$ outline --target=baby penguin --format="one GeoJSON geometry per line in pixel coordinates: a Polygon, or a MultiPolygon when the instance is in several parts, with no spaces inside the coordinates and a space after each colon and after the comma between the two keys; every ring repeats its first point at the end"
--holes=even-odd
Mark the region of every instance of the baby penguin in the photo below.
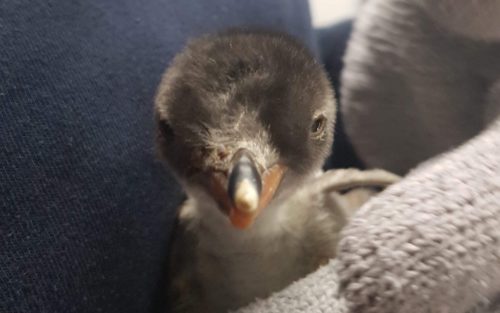
{"type": "Polygon", "coordinates": [[[247,304],[258,297],[265,297],[309,273],[334,256],[339,231],[347,220],[347,216],[374,192],[365,190],[362,201],[353,205],[352,198],[336,191],[364,185],[384,187],[398,178],[382,171],[361,172],[354,170],[334,171],[322,175],[322,165],[331,150],[336,109],[333,92],[323,68],[301,44],[287,35],[269,32],[234,30],[193,40],[173,61],[163,78],[156,97],[157,144],[160,155],[179,181],[188,198],[180,209],[170,257],[169,296],[175,312],[190,312],[221,313],[247,304]]]}

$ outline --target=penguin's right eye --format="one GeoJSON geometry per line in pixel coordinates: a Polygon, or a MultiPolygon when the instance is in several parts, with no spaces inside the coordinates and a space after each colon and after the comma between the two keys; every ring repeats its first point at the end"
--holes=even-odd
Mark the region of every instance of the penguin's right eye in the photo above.
{"type": "Polygon", "coordinates": [[[165,121],[161,121],[159,125],[160,130],[162,134],[167,140],[171,140],[175,135],[175,134],[170,124],[165,121]]]}
{"type": "Polygon", "coordinates": [[[311,133],[316,136],[317,135],[321,134],[324,130],[326,125],[326,117],[322,115],[319,116],[313,120],[313,122],[311,126],[311,133]]]}

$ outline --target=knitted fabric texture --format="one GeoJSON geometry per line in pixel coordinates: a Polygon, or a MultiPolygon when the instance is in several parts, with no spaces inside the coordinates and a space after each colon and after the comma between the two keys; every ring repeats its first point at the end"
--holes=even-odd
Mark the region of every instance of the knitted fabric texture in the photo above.
{"type": "Polygon", "coordinates": [[[347,299],[352,312],[464,312],[500,292],[500,124],[498,121],[491,129],[459,149],[427,164],[410,174],[405,180],[389,189],[383,196],[376,198],[363,208],[344,233],[344,238],[340,244],[339,267],[340,294],[347,299]]]}

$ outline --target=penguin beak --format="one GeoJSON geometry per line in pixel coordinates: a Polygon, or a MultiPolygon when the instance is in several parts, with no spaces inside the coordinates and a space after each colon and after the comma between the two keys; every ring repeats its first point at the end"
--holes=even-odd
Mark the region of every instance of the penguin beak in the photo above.
{"type": "Polygon", "coordinates": [[[262,188],[262,180],[257,168],[248,151],[244,149],[237,152],[233,158],[232,163],[233,163],[232,168],[229,173],[228,180],[227,192],[233,208],[229,214],[232,221],[232,211],[243,213],[249,215],[253,214],[258,210],[262,188]]]}
{"type": "Polygon", "coordinates": [[[227,185],[224,189],[215,179],[211,189],[214,196],[228,216],[231,223],[235,228],[244,229],[250,227],[262,209],[266,207],[272,199],[276,191],[279,186],[286,169],[283,165],[277,164],[266,170],[261,174],[252,157],[251,153],[245,149],[241,149],[235,153],[232,159],[230,168],[227,177],[227,185]]]}

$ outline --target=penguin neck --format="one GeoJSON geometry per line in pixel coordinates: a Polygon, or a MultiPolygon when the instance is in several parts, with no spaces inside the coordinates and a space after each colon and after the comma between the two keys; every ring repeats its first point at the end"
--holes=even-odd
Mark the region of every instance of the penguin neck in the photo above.
{"type": "Polygon", "coordinates": [[[277,235],[286,227],[288,213],[290,209],[286,205],[282,205],[280,201],[272,201],[269,206],[262,210],[253,223],[246,229],[238,229],[231,224],[228,217],[220,212],[216,204],[199,199],[193,199],[194,203],[196,222],[202,240],[216,241],[222,244],[226,243],[233,246],[235,242],[240,243],[251,240],[252,241],[260,239],[268,239],[277,235]]]}
{"type": "Polygon", "coordinates": [[[250,242],[268,241],[281,235],[294,231],[301,232],[297,227],[298,221],[303,221],[308,218],[308,214],[314,214],[311,210],[307,210],[300,206],[296,206],[286,200],[292,192],[293,194],[302,187],[306,183],[307,179],[315,176],[321,173],[321,170],[318,171],[304,179],[297,180],[294,182],[284,182],[286,187],[279,191],[276,196],[267,207],[262,210],[252,225],[248,228],[243,230],[235,228],[230,222],[227,216],[221,213],[214,201],[206,196],[200,194],[190,197],[191,205],[189,205],[195,226],[198,230],[201,238],[200,239],[204,241],[216,242],[220,245],[236,246],[240,244],[244,245],[250,242]]]}

